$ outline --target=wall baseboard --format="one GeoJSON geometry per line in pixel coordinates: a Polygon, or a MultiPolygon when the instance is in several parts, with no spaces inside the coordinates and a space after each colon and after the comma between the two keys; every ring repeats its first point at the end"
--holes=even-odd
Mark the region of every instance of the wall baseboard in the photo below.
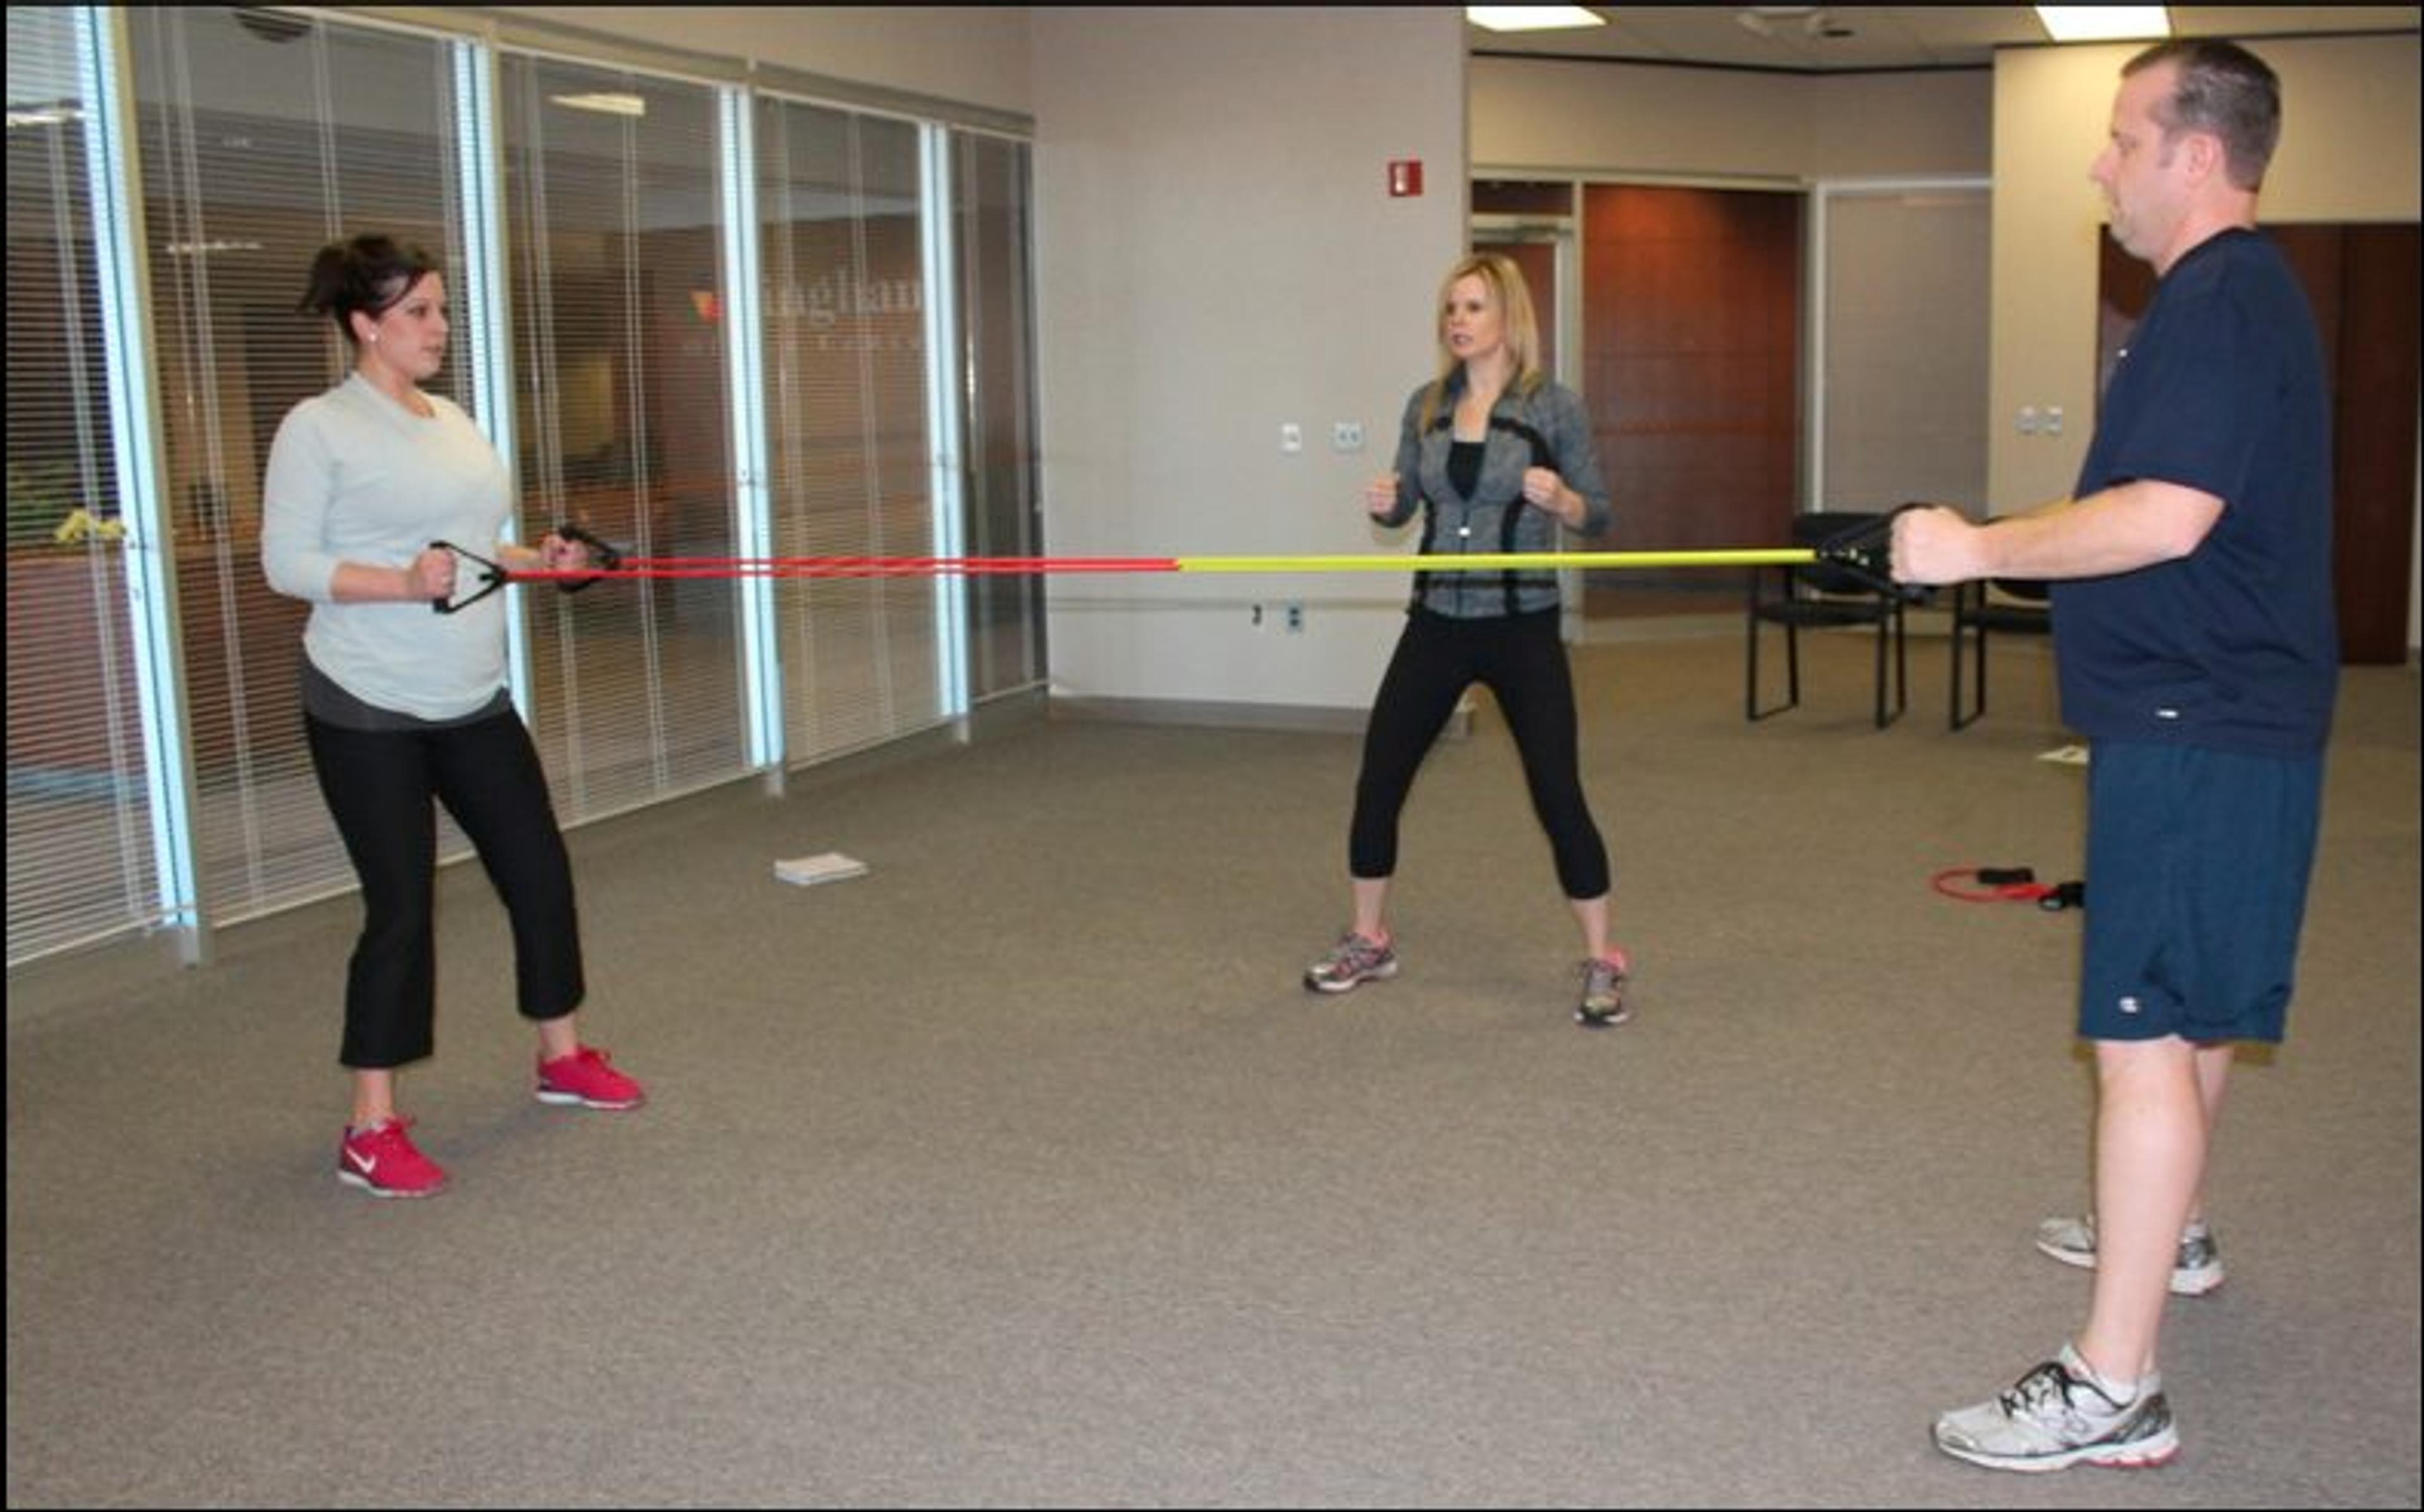
{"type": "MultiPolygon", "coordinates": [[[[1121,723],[1361,736],[1368,721],[1369,708],[1116,697],[1076,697],[1055,694],[1050,703],[1052,717],[1121,723]]],[[[1472,708],[1468,704],[1459,706],[1443,733],[1460,740],[1471,733],[1472,708]]]]}

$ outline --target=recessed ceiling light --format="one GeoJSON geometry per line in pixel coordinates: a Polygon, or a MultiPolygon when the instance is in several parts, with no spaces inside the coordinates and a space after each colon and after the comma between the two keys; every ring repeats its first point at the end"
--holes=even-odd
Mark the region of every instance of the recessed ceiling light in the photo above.
{"type": "Polygon", "coordinates": [[[2165,6],[2035,6],[2034,9],[2052,40],[2058,42],[2100,41],[2169,37],[2172,29],[2165,6]]]}
{"type": "Polygon", "coordinates": [[[1605,18],[1587,8],[1577,6],[1468,6],[1465,12],[1469,22],[1489,30],[1506,32],[1588,27],[1606,24],[1605,18]]]}

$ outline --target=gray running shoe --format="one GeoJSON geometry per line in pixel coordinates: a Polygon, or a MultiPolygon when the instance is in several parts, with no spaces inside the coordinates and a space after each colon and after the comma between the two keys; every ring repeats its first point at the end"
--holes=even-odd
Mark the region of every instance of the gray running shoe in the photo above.
{"type": "Polygon", "coordinates": [[[1989,1468],[2030,1472],[2058,1471],[2081,1462],[2117,1468],[2150,1467],[2167,1463],[2179,1449],[2176,1426],[2158,1374],[2140,1382],[2134,1398],[2117,1401],[2067,1344],[2057,1360],[2038,1365],[1993,1400],[1940,1416],[1934,1426],[1935,1441],[1945,1454],[1989,1468]]]}
{"type": "Polygon", "coordinates": [[[1342,937],[1327,955],[1305,969],[1303,983],[1308,990],[1332,994],[1345,993],[1365,981],[1386,979],[1397,974],[1398,964],[1393,947],[1367,939],[1350,931],[1342,937]]]}
{"type": "MultiPolygon", "coordinates": [[[[2169,1286],[2171,1294],[2188,1297],[2205,1296],[2222,1286],[2225,1274],[2211,1231],[2202,1221],[2190,1224],[2182,1233],[2169,1286]]],[[[2034,1243],[2043,1253],[2065,1264],[2093,1270],[2097,1263],[2095,1221],[2091,1217],[2050,1218],[2041,1224],[2034,1243]]]]}
{"type": "Polygon", "coordinates": [[[1620,951],[1614,962],[1593,959],[1584,962],[1582,993],[1575,1013],[1576,1022],[1586,1027],[1598,1028],[1617,1026],[1627,1022],[1632,1015],[1624,995],[1631,962],[1620,951]]]}

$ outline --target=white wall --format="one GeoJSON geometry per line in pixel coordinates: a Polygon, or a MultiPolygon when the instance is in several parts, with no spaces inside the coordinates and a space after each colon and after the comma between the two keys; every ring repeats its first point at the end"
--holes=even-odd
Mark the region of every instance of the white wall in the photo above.
{"type": "MultiPolygon", "coordinates": [[[[1056,555],[1319,554],[1411,550],[1410,538],[1375,532],[1359,504],[1363,483],[1390,465],[1403,399],[1435,369],[1432,304],[1465,235],[1463,20],[1448,8],[1042,8],[1031,12],[1045,548],[1056,555]],[[1406,157],[1424,163],[1424,196],[1388,199],[1385,165],[1406,157]],[[1331,425],[1344,419],[1364,426],[1362,454],[1333,453],[1331,425]],[[1279,429],[1289,421],[1304,427],[1304,452],[1283,455],[1279,429]]],[[[1264,578],[1198,575],[1052,580],[1050,631],[1056,692],[1072,697],[1343,709],[1365,708],[1401,618],[1409,580],[1396,573],[1264,578]],[[1249,604],[1306,604],[1304,629],[1252,624],[1249,604]]]]}
{"type": "Polygon", "coordinates": [[[1975,174],[1988,167],[1992,76],[1986,70],[1831,78],[1656,66],[1492,57],[1471,64],[1472,156],[1477,170],[1787,181],[1846,177],[1975,174]]]}

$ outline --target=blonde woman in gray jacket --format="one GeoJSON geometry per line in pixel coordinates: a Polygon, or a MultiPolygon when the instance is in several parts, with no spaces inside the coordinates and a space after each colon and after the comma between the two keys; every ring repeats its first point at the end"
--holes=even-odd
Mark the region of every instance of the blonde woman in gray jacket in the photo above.
{"type": "MultiPolygon", "coordinates": [[[[1551,842],[1558,879],[1581,931],[1585,957],[1575,1020],[1589,1028],[1624,1023],[1630,959],[1610,942],[1610,872],[1606,851],[1580,785],[1577,717],[1570,664],[1560,636],[1560,590],[1553,570],[1418,572],[1407,624],[1376,696],[1365,737],[1348,842],[1353,923],[1330,952],[1306,969],[1307,989],[1332,994],[1396,975],[1399,962],[1384,915],[1396,867],[1398,821],[1416,772],[1465,691],[1476,681],[1492,691],[1517,744],[1535,811],[1551,842]]],[[[1581,400],[1540,370],[1537,315],[1520,268],[1502,254],[1477,253],[1459,261],[1443,282],[1439,317],[1440,374],[1408,399],[1394,470],[1367,485],[1364,504],[1375,522],[1395,527],[1423,516],[1423,556],[1542,552],[1605,528],[1610,507],[1581,400]]]]}

